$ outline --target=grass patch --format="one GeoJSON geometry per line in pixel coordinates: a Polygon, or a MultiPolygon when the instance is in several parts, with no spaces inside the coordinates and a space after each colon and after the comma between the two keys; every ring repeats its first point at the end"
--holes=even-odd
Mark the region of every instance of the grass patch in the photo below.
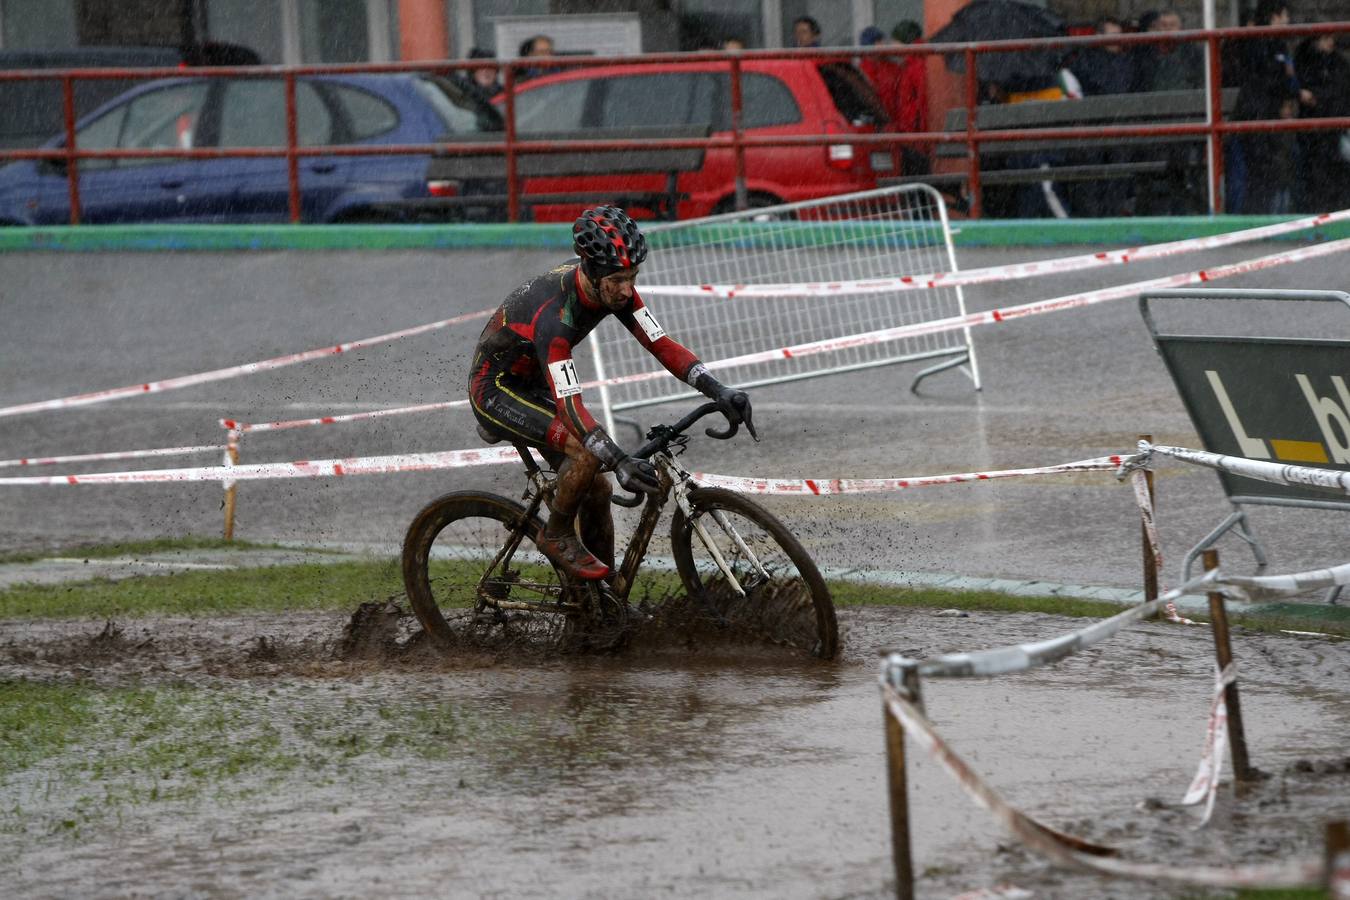
{"type": "MultiPolygon", "coordinates": [[[[403,599],[404,592],[398,559],[363,560],[140,576],[119,580],[99,579],[42,585],[22,584],[0,590],[0,618],[135,617],[145,615],[205,615],[253,611],[270,612],[293,610],[349,610],[368,600],[403,599]]],[[[832,580],[829,585],[837,607],[870,606],[1033,613],[1103,619],[1123,611],[1121,606],[1103,601],[1059,596],[1023,596],[993,591],[958,591],[928,587],[910,587],[832,580]]],[[[1314,603],[1267,604],[1254,612],[1229,615],[1235,626],[1268,633],[1297,629],[1350,638],[1350,608],[1314,603]]],[[[201,538],[102,545],[84,551],[87,556],[103,557],[198,549],[277,549],[275,545],[251,545],[201,538]]],[[[643,572],[630,598],[633,602],[681,590],[676,573],[652,569],[643,572]]],[[[448,575],[455,563],[433,562],[434,575],[448,575]]]]}
{"type": "Polygon", "coordinates": [[[398,561],[384,561],[308,564],[215,571],[197,571],[114,580],[104,579],[44,585],[20,584],[0,591],[0,618],[132,617],[153,614],[180,614],[203,615],[249,611],[279,611],[303,609],[352,609],[361,602],[404,595],[398,561]]]}
{"type": "MultiPolygon", "coordinates": [[[[189,536],[180,538],[164,538],[101,544],[78,544],[67,547],[44,551],[0,552],[0,565],[26,563],[52,558],[102,559],[122,557],[137,557],[159,554],[208,550],[213,551],[279,550],[290,549],[278,544],[256,543],[201,536],[189,536]]],[[[307,553],[322,553],[331,551],[306,548],[307,553]]]]}

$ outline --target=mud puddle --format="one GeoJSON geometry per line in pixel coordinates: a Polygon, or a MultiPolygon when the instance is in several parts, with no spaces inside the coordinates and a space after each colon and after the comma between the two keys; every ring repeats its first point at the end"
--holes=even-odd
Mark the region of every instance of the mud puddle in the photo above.
{"type": "MultiPolygon", "coordinates": [[[[947,616],[916,610],[842,610],[843,658],[825,665],[760,646],[648,645],[601,657],[522,656],[506,649],[481,648],[449,657],[422,644],[397,610],[373,608],[352,629],[350,615],[323,613],[0,624],[0,678],[98,686],[112,719],[57,755],[8,773],[0,784],[0,870],[16,896],[284,896],[681,897],[886,897],[892,877],[875,657],[883,648],[923,655],[1050,637],[1083,623],[1039,614],[947,616]],[[162,718],[166,743],[118,727],[162,718]],[[169,771],[173,749],[190,764],[169,771]]],[[[1238,798],[1225,788],[1211,826],[1197,831],[1194,813],[1178,806],[1199,755],[1213,677],[1208,630],[1147,623],[1048,670],[997,680],[928,682],[927,711],[943,735],[1008,799],[1049,824],[1121,849],[1125,858],[1188,864],[1256,862],[1319,855],[1322,822],[1350,813],[1350,642],[1243,633],[1235,639],[1252,762],[1272,776],[1238,798]]],[[[911,753],[910,795],[920,896],[937,898],[1006,883],[1049,897],[1200,896],[1172,885],[1114,882],[1049,868],[1021,850],[917,750],[911,753]]]]}

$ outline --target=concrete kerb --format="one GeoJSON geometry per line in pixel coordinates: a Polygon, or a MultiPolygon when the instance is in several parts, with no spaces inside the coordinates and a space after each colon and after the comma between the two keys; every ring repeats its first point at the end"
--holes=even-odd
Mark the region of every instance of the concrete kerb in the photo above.
{"type": "MultiPolygon", "coordinates": [[[[484,248],[569,251],[571,246],[570,227],[564,224],[487,224],[479,225],[163,225],[57,226],[0,229],[0,252],[355,251],[450,250],[484,248]]],[[[1292,220],[1295,216],[1202,216],[1165,218],[955,221],[953,227],[955,245],[962,248],[1073,245],[1137,246],[1208,236],[1292,220]]],[[[1293,242],[1312,242],[1350,237],[1350,222],[1339,222],[1279,238],[1293,242]]]]}

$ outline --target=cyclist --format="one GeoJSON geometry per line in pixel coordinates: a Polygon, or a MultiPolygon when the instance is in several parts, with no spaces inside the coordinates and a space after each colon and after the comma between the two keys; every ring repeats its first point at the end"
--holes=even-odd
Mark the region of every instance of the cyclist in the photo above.
{"type": "Polygon", "coordinates": [[[572,356],[573,348],[612,313],[670,373],[714,401],[731,424],[744,423],[755,437],[748,394],[720,384],[694,354],[667,335],[636,292],[635,281],[648,250],[645,238],[631,218],[618,207],[604,206],[586,210],[572,226],[576,259],[522,283],[496,310],[477,341],[468,390],[481,435],[489,444],[504,439],[538,448],[558,474],[549,517],[538,547],[575,578],[598,579],[610,574],[615,562],[610,483],[603,472],[612,470],[625,490],[653,494],[661,490],[655,469],[648,461],[628,456],[586,410],[572,356]],[[580,538],[574,524],[580,519],[580,538]]]}

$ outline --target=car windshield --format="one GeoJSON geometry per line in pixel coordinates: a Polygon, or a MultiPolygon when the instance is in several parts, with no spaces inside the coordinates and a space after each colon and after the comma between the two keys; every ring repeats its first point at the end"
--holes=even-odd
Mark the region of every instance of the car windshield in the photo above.
{"type": "Polygon", "coordinates": [[[439,76],[430,76],[413,81],[419,93],[433,107],[449,133],[471,133],[503,130],[502,118],[496,109],[466,86],[452,79],[439,76]]]}

